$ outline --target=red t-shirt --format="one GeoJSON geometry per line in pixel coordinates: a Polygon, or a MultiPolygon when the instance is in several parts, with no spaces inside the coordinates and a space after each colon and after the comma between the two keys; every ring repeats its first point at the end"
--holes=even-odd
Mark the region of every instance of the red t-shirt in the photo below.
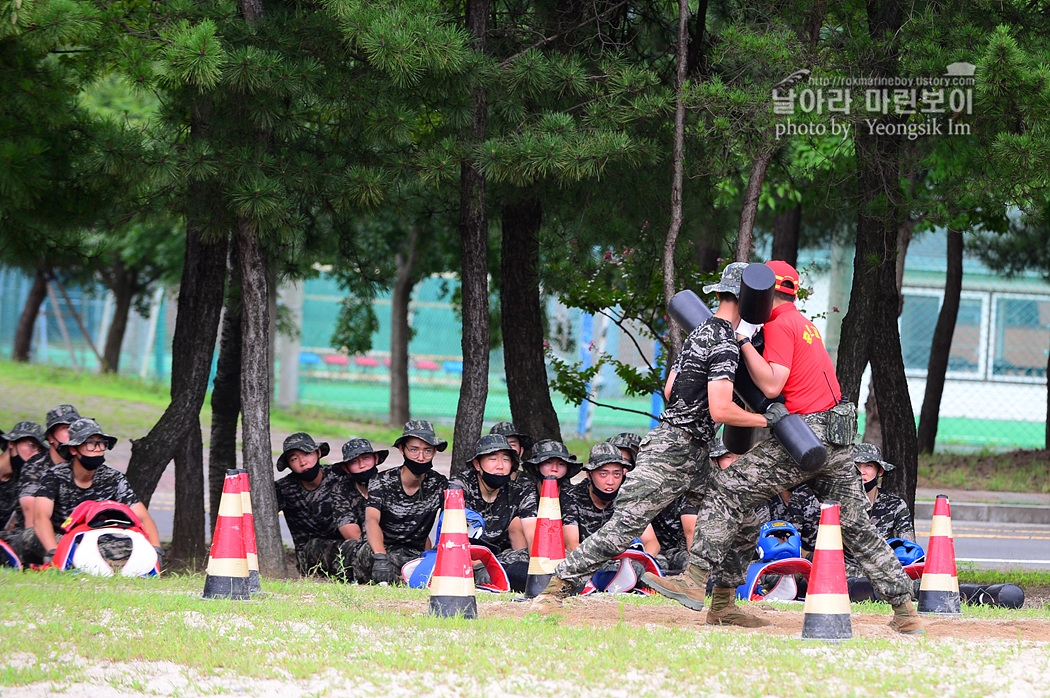
{"type": "Polygon", "coordinates": [[[789,413],[810,414],[827,410],[834,406],[842,394],[831,360],[819,332],[812,322],[805,318],[792,303],[784,303],[774,309],[764,327],[765,345],[763,356],[767,362],[779,364],[789,369],[789,375],[783,391],[789,413]]]}

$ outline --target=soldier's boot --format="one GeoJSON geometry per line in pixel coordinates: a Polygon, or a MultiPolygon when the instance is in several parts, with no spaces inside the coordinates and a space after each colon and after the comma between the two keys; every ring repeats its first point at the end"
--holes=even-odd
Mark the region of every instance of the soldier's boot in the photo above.
{"type": "Polygon", "coordinates": [[[688,608],[697,611],[703,611],[708,573],[694,564],[690,564],[683,573],[672,576],[660,577],[648,572],[643,575],[643,579],[646,584],[664,596],[675,600],[688,608]]]}
{"type": "Polygon", "coordinates": [[[912,602],[909,600],[902,604],[892,606],[894,614],[889,624],[890,627],[901,634],[912,635],[925,635],[926,633],[923,621],[916,610],[912,602]]]}
{"type": "Polygon", "coordinates": [[[705,623],[709,625],[733,625],[748,628],[753,628],[769,626],[770,622],[759,617],[748,613],[736,606],[735,601],[735,589],[719,588],[714,588],[712,592],[711,605],[706,617],[705,623]]]}
{"type": "Polygon", "coordinates": [[[531,606],[531,610],[541,612],[554,610],[560,607],[563,601],[572,595],[573,587],[571,582],[560,578],[556,576],[552,576],[547,586],[532,601],[531,606]]]}

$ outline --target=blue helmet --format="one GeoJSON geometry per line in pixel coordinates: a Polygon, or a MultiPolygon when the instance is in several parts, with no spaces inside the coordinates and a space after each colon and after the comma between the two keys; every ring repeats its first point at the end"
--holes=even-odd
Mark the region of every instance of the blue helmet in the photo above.
{"type": "Polygon", "coordinates": [[[799,532],[790,522],[780,520],[766,522],[761,528],[757,546],[757,550],[760,560],[767,562],[790,558],[796,558],[801,556],[801,538],[799,532]]]}
{"type": "MultiPolygon", "coordinates": [[[[467,535],[469,539],[474,540],[481,538],[484,534],[485,530],[485,522],[483,516],[479,513],[466,507],[465,512],[467,527],[467,535]]],[[[433,533],[435,547],[439,539],[443,520],[444,510],[440,510],[435,529],[433,533]]]]}
{"type": "Polygon", "coordinates": [[[887,542],[893,550],[901,564],[905,566],[915,563],[921,560],[925,557],[925,553],[922,547],[918,544],[914,542],[899,538],[892,538],[887,540],[887,542]]]}

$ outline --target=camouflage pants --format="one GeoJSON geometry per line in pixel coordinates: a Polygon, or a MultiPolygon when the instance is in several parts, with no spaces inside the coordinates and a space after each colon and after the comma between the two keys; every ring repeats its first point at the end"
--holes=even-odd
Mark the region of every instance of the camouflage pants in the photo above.
{"type": "Polygon", "coordinates": [[[635,468],[625,480],[617,497],[612,518],[574,549],[556,569],[555,575],[576,585],[583,584],[610,559],[623,552],[630,544],[662,510],[684,492],[702,492],[706,487],[711,471],[708,446],[677,427],[661,424],[648,433],[642,441],[635,468]]]}
{"type": "Polygon", "coordinates": [[[748,541],[739,535],[742,521],[758,504],[785,489],[806,482],[821,501],[834,500],[839,502],[842,537],[853,552],[864,572],[880,595],[895,605],[911,598],[912,585],[890,547],[878,534],[868,515],[868,502],[853,457],[852,447],[829,444],[826,437],[827,412],[803,416],[827,449],[828,459],[818,471],[802,471],[775,437],[759,443],[726,470],[715,473],[706,496],[700,505],[690,558],[705,569],[721,569],[725,586],[737,586],[745,581],[746,564],[756,539],[748,541]]]}
{"type": "MultiPolygon", "coordinates": [[[[358,582],[363,584],[372,582],[372,567],[374,560],[374,553],[370,545],[365,542],[358,547],[356,556],[354,560],[354,576],[358,582]]],[[[418,548],[398,547],[387,546],[386,551],[388,558],[398,573],[398,583],[404,582],[400,575],[401,569],[405,564],[422,556],[423,550],[418,548]]]]}
{"type": "Polygon", "coordinates": [[[297,549],[297,564],[300,574],[328,576],[342,581],[349,582],[354,580],[354,563],[362,540],[340,540],[315,538],[308,541],[301,550],[297,549]]]}

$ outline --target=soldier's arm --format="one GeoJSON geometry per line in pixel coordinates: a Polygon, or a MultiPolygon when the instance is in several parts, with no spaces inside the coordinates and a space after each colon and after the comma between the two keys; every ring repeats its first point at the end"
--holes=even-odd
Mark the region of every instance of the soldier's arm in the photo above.
{"type": "Polygon", "coordinates": [[[690,546],[694,535],[697,518],[697,514],[683,514],[681,517],[681,521],[683,529],[683,534],[687,549],[690,546]]]}
{"type": "Polygon", "coordinates": [[[709,409],[712,420],[718,423],[747,427],[765,427],[767,423],[764,415],[748,412],[733,402],[733,381],[721,379],[710,381],[707,386],[708,394],[709,409]]]}
{"type": "Polygon", "coordinates": [[[57,541],[51,519],[54,509],[54,502],[50,498],[42,497],[37,497],[34,507],[35,521],[34,529],[35,533],[45,552],[54,550],[57,546],[57,541]]]}
{"type": "Polygon", "coordinates": [[[741,357],[745,362],[751,377],[756,385],[767,398],[775,398],[781,394],[787,381],[790,369],[780,364],[767,362],[751,342],[745,342],[740,349],[741,357]]]}
{"type": "Polygon", "coordinates": [[[649,524],[641,535],[641,539],[644,551],[652,556],[659,554],[661,547],[653,529],[651,524],[649,524]]]}
{"type": "Polygon", "coordinates": [[[531,550],[533,545],[534,536],[537,523],[537,517],[528,517],[520,519],[527,549],[531,550]]]}
{"type": "Polygon", "coordinates": [[[19,499],[19,503],[21,507],[25,521],[25,528],[34,528],[34,518],[36,511],[36,497],[30,496],[26,496],[19,499]]]}
{"type": "Polygon", "coordinates": [[[665,384],[664,391],[664,396],[665,400],[670,401],[670,396],[673,386],[675,379],[678,375],[677,371],[671,370],[669,372],[667,380],[665,384]]]}
{"type": "Polygon", "coordinates": [[[152,545],[156,546],[160,545],[158,529],[154,521],[143,503],[137,502],[130,507],[134,513],[138,516],[142,523],[142,527],[148,539],[152,545]]]}
{"type": "Polygon", "coordinates": [[[510,523],[508,529],[508,533],[511,549],[516,550],[527,548],[526,540],[523,529],[523,522],[519,517],[515,517],[510,523]]]}
{"type": "Polygon", "coordinates": [[[579,528],[575,525],[567,525],[563,527],[563,535],[565,542],[566,553],[570,552],[579,546],[580,541],[579,536],[579,528]]]}
{"type": "Polygon", "coordinates": [[[380,524],[381,511],[369,506],[366,510],[365,530],[368,543],[375,554],[386,554],[383,533],[380,524]]]}
{"type": "Polygon", "coordinates": [[[900,505],[895,517],[894,530],[895,536],[915,543],[915,531],[910,512],[905,503],[901,500],[900,505]]]}
{"type": "Polygon", "coordinates": [[[344,539],[345,540],[359,540],[361,536],[361,528],[357,523],[352,523],[341,526],[338,530],[344,539]]]}

